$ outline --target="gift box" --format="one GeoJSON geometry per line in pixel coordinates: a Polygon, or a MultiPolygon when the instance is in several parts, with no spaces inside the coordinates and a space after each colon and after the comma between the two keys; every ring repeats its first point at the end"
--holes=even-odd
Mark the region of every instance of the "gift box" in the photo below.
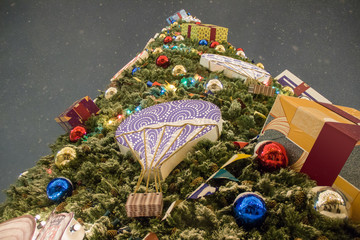
{"type": "MultiPolygon", "coordinates": [[[[292,97],[281,95],[278,96],[269,114],[259,137],[258,141],[271,140],[281,143],[286,149],[288,155],[290,168],[307,174],[321,186],[331,186],[334,184],[354,201],[360,201],[360,198],[358,194],[360,186],[360,180],[358,172],[353,171],[354,166],[360,166],[360,111],[350,108],[344,107],[292,97]],[[343,181],[338,175],[346,174],[347,178],[351,179],[352,189],[343,181]]],[[[355,215],[360,213],[360,203],[355,211],[355,215]]]]}
{"type": "Polygon", "coordinates": [[[256,65],[245,62],[238,59],[216,54],[208,54],[206,53],[201,55],[200,64],[208,69],[213,72],[222,72],[223,70],[224,75],[230,78],[238,78],[244,80],[246,84],[253,83],[256,81],[256,83],[260,82],[264,84],[269,84],[271,75],[263,69],[256,66],[256,65]]]}
{"type": "Polygon", "coordinates": [[[183,23],[181,26],[181,35],[185,36],[194,40],[200,40],[205,39],[208,41],[219,41],[217,42],[227,41],[228,29],[228,28],[218,26],[210,24],[199,24],[187,23],[183,23]]]}
{"type": "Polygon", "coordinates": [[[293,89],[294,94],[300,98],[304,98],[310,100],[327,103],[331,103],[331,102],[319,93],[288,70],[285,70],[276,77],[275,79],[277,79],[279,84],[280,84],[285,87],[287,86],[293,89]]]}
{"type": "Polygon", "coordinates": [[[98,114],[100,110],[96,105],[91,99],[89,96],[87,96],[75,102],[61,114],[56,118],[55,119],[58,124],[66,131],[69,132],[75,127],[80,125],[84,125],[85,121],[93,114],[98,114]]]}
{"type": "Polygon", "coordinates": [[[274,96],[275,92],[275,89],[270,86],[260,85],[255,84],[251,84],[249,87],[248,92],[250,93],[257,94],[261,94],[267,96],[274,96]]]}
{"type": "Polygon", "coordinates": [[[128,198],[125,206],[128,218],[129,217],[156,217],[161,215],[162,214],[163,204],[163,200],[162,193],[132,193],[134,194],[130,194],[128,198]]]}
{"type": "Polygon", "coordinates": [[[171,24],[179,20],[187,17],[188,16],[185,10],[183,9],[175,13],[171,16],[166,19],[166,21],[169,23],[167,24],[171,24]]]}

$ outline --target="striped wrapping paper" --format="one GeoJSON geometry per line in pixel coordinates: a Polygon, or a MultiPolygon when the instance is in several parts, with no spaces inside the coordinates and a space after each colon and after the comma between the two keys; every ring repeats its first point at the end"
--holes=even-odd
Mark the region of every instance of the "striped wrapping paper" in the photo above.
{"type": "Polygon", "coordinates": [[[274,96],[275,93],[275,89],[270,86],[260,85],[255,85],[253,84],[249,86],[248,92],[251,93],[258,94],[262,94],[266,96],[274,96]]]}
{"type": "Polygon", "coordinates": [[[137,193],[133,194],[130,194],[127,201],[125,206],[128,218],[129,217],[146,217],[159,216],[162,214],[163,204],[163,200],[162,193],[137,193]]]}

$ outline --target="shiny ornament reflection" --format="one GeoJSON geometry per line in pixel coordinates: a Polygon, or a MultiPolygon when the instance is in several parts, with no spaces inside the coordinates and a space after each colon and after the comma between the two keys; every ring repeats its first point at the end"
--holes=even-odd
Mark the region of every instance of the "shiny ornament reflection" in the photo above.
{"type": "Polygon", "coordinates": [[[262,223],[266,217],[267,210],[266,205],[263,199],[258,195],[254,193],[249,192],[245,192],[237,196],[233,204],[233,210],[235,219],[239,226],[252,227],[258,225],[262,223]]]}
{"type": "Polygon", "coordinates": [[[55,165],[60,168],[66,165],[71,161],[75,159],[77,155],[76,156],[76,151],[74,148],[70,147],[64,147],[56,154],[55,159],[55,165]]]}
{"type": "Polygon", "coordinates": [[[254,151],[257,157],[257,159],[260,168],[266,171],[274,171],[288,166],[288,159],[286,151],[284,147],[279,143],[272,141],[264,141],[257,144],[254,151]]]}
{"type": "Polygon", "coordinates": [[[69,137],[71,142],[76,142],[82,138],[82,137],[86,135],[86,133],[87,133],[85,128],[81,126],[77,126],[71,130],[69,137]]]}
{"type": "Polygon", "coordinates": [[[67,197],[72,196],[73,186],[71,182],[71,181],[66,178],[60,177],[61,178],[56,178],[50,181],[46,189],[48,198],[53,201],[57,202],[61,202],[62,201],[67,197]]]}
{"type": "Polygon", "coordinates": [[[213,92],[213,93],[219,91],[223,89],[223,86],[221,82],[217,79],[212,79],[208,81],[206,85],[206,90],[213,92]]]}
{"type": "Polygon", "coordinates": [[[325,186],[319,186],[312,189],[315,194],[316,192],[314,207],[319,213],[326,216],[331,218],[346,219],[349,217],[350,211],[350,204],[346,197],[345,197],[343,193],[331,187],[325,186]]]}
{"type": "Polygon", "coordinates": [[[184,66],[182,65],[177,65],[173,68],[172,73],[172,75],[175,76],[183,76],[187,72],[184,66]]]}

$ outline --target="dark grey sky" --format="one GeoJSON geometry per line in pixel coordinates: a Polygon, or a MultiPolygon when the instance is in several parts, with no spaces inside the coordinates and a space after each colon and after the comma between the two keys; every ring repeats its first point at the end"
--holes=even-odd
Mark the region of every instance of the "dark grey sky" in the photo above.
{"type": "MultiPolygon", "coordinates": [[[[229,28],[228,42],[244,49],[248,57],[264,64],[265,67],[274,77],[287,68],[335,104],[348,106],[360,109],[360,25],[360,1],[314,1],[310,0],[296,1],[281,0],[227,1],[148,1],[60,1],[56,0],[32,1],[17,1],[1,0],[0,5],[0,123],[2,134],[0,145],[0,189],[4,189],[17,178],[19,174],[35,164],[40,156],[50,154],[48,145],[64,132],[53,119],[75,101],[87,95],[93,98],[97,96],[99,90],[105,90],[110,78],[124,65],[143,48],[149,38],[166,26],[166,17],[183,8],[206,23],[211,23],[229,28]]],[[[4,194],[0,194],[0,201],[4,200],[4,194]]]]}

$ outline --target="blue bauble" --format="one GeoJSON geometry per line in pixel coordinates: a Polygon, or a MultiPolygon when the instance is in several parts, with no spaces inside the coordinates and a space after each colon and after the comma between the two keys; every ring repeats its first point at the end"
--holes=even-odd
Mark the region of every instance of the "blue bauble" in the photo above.
{"type": "Polygon", "coordinates": [[[136,72],[137,71],[141,69],[138,67],[134,67],[132,71],[132,75],[134,75],[136,72]]]}
{"type": "Polygon", "coordinates": [[[206,45],[204,46],[208,45],[208,44],[207,40],[203,39],[199,41],[199,45],[206,45]]]}
{"type": "Polygon", "coordinates": [[[267,210],[266,205],[263,199],[258,195],[250,192],[246,192],[239,195],[235,200],[233,204],[233,210],[236,221],[239,226],[249,227],[253,227],[262,223],[266,217],[267,210]]]}
{"type": "Polygon", "coordinates": [[[73,187],[71,181],[66,178],[60,177],[61,178],[56,178],[50,181],[48,185],[47,186],[47,195],[49,199],[56,202],[60,202],[64,200],[67,197],[72,195],[73,187]]]}

